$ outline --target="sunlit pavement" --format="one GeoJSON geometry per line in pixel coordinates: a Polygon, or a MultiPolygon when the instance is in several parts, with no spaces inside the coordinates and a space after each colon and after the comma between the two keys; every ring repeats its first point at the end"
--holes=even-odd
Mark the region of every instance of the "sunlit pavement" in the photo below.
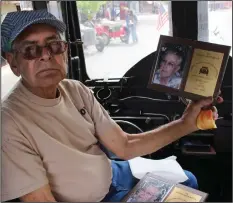
{"type": "MultiPolygon", "coordinates": [[[[156,25],[157,17],[156,15],[148,16],[150,19],[147,20],[146,23],[139,21],[139,24],[137,28],[138,43],[132,43],[132,39],[130,38],[129,44],[122,43],[119,39],[111,40],[110,44],[106,47],[102,53],[96,51],[94,47],[88,49],[91,50],[92,48],[92,54],[93,55],[89,56],[90,52],[86,54],[86,65],[88,74],[90,78],[117,77],[122,77],[126,71],[144,57],[157,49],[157,45],[160,34],[156,29],[156,25]]],[[[162,32],[167,35],[168,33],[168,24],[166,24],[163,29],[162,32]]]]}
{"type": "MultiPolygon", "coordinates": [[[[90,78],[122,77],[126,71],[143,58],[157,49],[157,45],[159,38],[160,34],[168,35],[169,26],[167,22],[164,27],[158,32],[156,28],[157,15],[147,15],[149,14],[139,16],[139,24],[137,29],[139,41],[137,44],[132,44],[132,42],[129,44],[125,44],[120,41],[120,39],[112,40],[102,53],[98,52],[94,47],[88,47],[88,50],[85,50],[87,72],[88,72],[90,78]]],[[[214,43],[225,44],[232,44],[232,10],[222,10],[220,11],[209,12],[209,24],[210,36],[210,41],[214,43]],[[216,27],[218,28],[216,34],[212,34],[216,27]]],[[[15,84],[19,79],[11,71],[8,65],[1,67],[1,98],[3,98],[15,84]]]]}

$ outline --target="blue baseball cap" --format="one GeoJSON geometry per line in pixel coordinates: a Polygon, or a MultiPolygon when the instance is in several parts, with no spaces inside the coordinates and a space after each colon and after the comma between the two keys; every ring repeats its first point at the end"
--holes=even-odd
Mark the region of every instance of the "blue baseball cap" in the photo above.
{"type": "Polygon", "coordinates": [[[18,36],[20,34],[28,27],[34,24],[47,24],[52,26],[56,28],[59,32],[63,33],[66,29],[66,27],[65,23],[59,20],[45,9],[41,10],[31,11],[23,11],[9,12],[4,19],[1,25],[1,48],[3,52],[10,52],[12,49],[12,43],[18,36]]]}

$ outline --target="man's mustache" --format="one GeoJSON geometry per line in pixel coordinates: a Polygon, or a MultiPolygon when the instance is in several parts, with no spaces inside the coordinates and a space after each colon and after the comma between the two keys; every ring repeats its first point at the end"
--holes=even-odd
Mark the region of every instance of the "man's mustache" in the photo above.
{"type": "Polygon", "coordinates": [[[64,67],[55,60],[49,60],[51,61],[44,62],[40,62],[40,64],[38,64],[37,71],[38,69],[37,73],[50,70],[60,70],[64,69],[65,65],[65,61],[64,63],[64,67]]]}

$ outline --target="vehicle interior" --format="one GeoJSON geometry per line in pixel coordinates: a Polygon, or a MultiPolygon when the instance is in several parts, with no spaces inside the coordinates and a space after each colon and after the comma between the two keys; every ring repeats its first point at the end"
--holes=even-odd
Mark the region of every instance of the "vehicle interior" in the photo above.
{"type": "MultiPolygon", "coordinates": [[[[184,98],[163,93],[147,88],[148,82],[153,64],[157,54],[157,45],[160,34],[232,46],[232,10],[231,1],[225,1],[224,4],[219,1],[161,1],[142,3],[145,1],[98,1],[70,1],[32,1],[30,9],[46,9],[64,21],[68,27],[64,37],[69,43],[69,62],[67,78],[80,81],[92,89],[96,98],[109,113],[112,118],[118,123],[123,130],[129,133],[138,133],[147,131],[177,119],[181,116],[187,104],[184,98]],[[110,28],[107,35],[98,34],[96,19],[97,11],[107,5],[113,5],[118,12],[115,19],[110,19],[111,23],[123,22],[125,17],[121,15],[121,4],[126,5],[134,11],[138,18],[137,30],[138,34],[138,43],[125,43],[117,33],[113,34],[115,27],[110,28]],[[165,23],[161,17],[159,5],[163,4],[168,16],[165,23]],[[156,23],[163,23],[162,28],[157,28],[156,23]],[[90,15],[85,19],[85,12],[90,15]],[[88,27],[88,21],[93,22],[88,27]],[[84,10],[89,6],[90,10],[84,10]]],[[[216,106],[218,110],[219,118],[216,122],[217,129],[200,131],[190,134],[151,154],[146,155],[145,158],[158,160],[175,155],[179,164],[185,169],[191,171],[197,178],[200,190],[209,194],[207,202],[232,202],[232,53],[231,51],[221,87],[221,95],[224,99],[223,103],[216,106]]],[[[6,88],[8,93],[16,80],[12,79],[12,86],[9,82],[9,70],[5,67],[2,71],[2,88],[6,88]]],[[[27,10],[22,3],[18,3],[16,10],[27,10]]],[[[106,152],[110,159],[120,159],[113,154],[106,152]]],[[[2,57],[1,66],[6,66],[2,57]]],[[[10,202],[20,201],[16,199],[10,202]]],[[[1,12],[3,16],[3,6],[1,12]]]]}

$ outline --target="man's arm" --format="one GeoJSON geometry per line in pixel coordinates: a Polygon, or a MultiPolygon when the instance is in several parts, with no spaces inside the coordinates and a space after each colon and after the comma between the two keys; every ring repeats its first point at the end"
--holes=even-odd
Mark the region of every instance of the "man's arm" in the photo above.
{"type": "Polygon", "coordinates": [[[181,119],[171,122],[165,125],[161,126],[156,129],[151,131],[138,134],[128,134],[123,131],[118,125],[108,130],[104,133],[98,136],[100,140],[103,144],[106,147],[114,153],[119,157],[126,160],[139,156],[141,156],[152,153],[171,143],[180,138],[188,134],[197,130],[196,121],[198,115],[202,107],[209,105],[212,101],[212,99],[206,99],[195,103],[191,103],[187,108],[184,113],[181,119]]]}
{"type": "Polygon", "coordinates": [[[114,153],[120,158],[127,160],[138,156],[142,156],[156,151],[167,145],[184,136],[192,132],[188,127],[182,120],[177,120],[162,126],[154,130],[138,134],[128,134],[122,130],[119,126],[114,127],[111,131],[106,131],[106,134],[100,136],[100,139],[104,146],[105,146],[114,153]]]}
{"type": "Polygon", "coordinates": [[[53,198],[49,185],[48,187],[49,182],[46,170],[40,156],[35,152],[28,139],[21,132],[17,125],[14,121],[9,113],[5,111],[2,111],[2,144],[1,148],[2,166],[2,178],[3,176],[1,199],[4,201],[8,201],[15,198],[20,198],[21,201],[30,202],[38,201],[43,202],[49,201],[51,202],[55,201],[54,196],[53,198]]]}
{"type": "Polygon", "coordinates": [[[48,184],[36,190],[19,198],[22,202],[56,202],[56,201],[52,193],[49,185],[48,184]]]}

